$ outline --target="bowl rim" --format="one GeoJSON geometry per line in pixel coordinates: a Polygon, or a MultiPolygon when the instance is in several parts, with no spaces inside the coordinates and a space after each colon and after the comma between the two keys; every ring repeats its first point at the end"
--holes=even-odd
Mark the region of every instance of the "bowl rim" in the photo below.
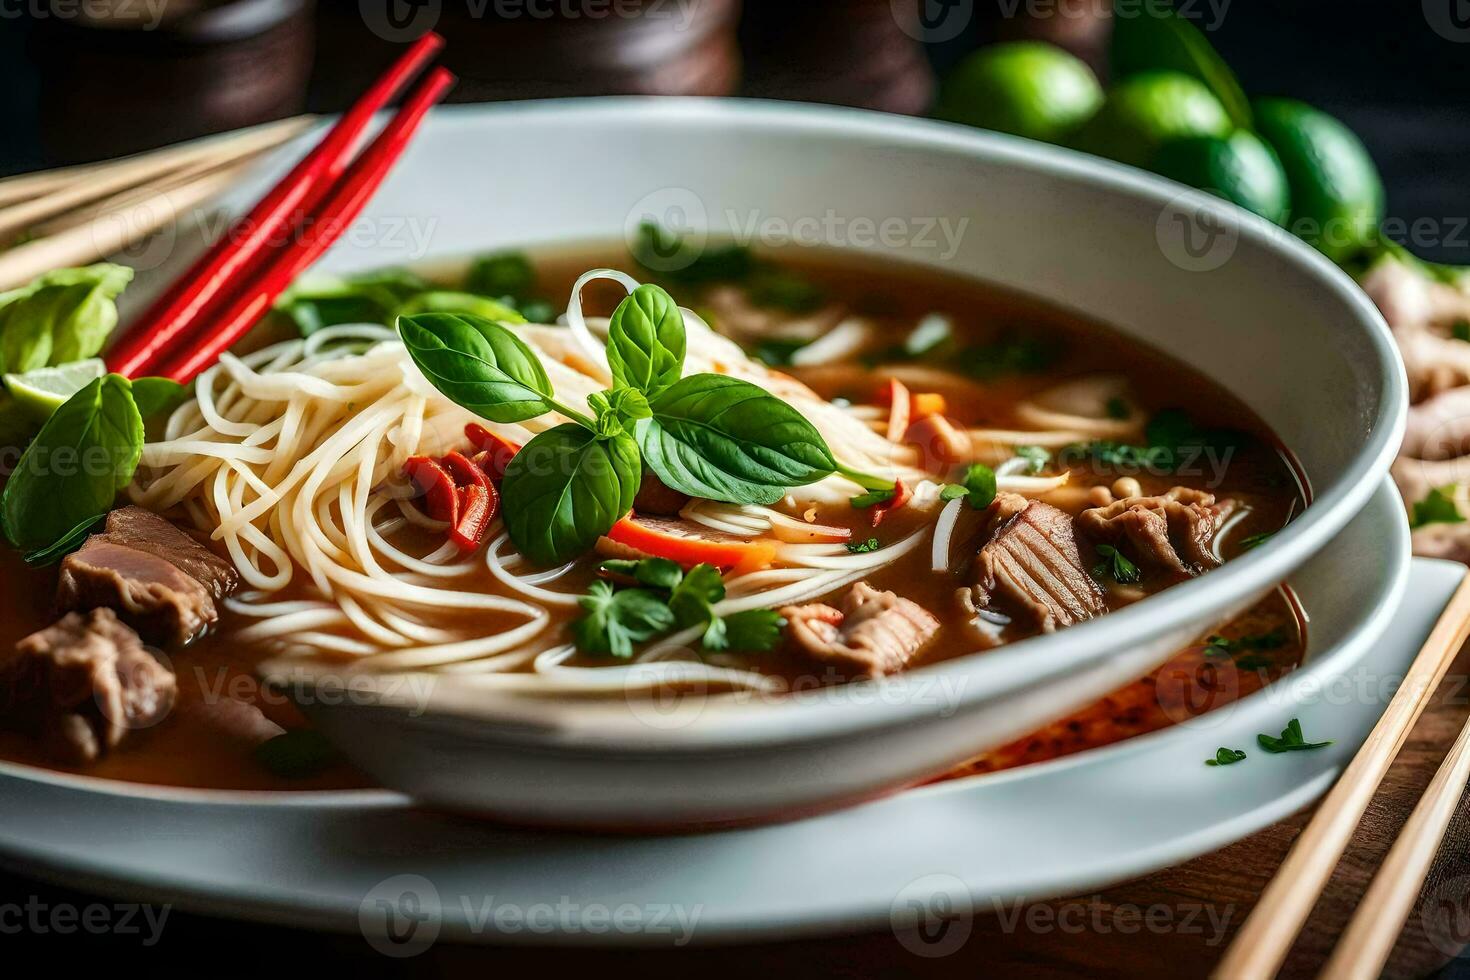
{"type": "MultiPolygon", "coordinates": [[[[1053,634],[1029,638],[979,656],[960,657],[849,687],[886,687],[945,675],[964,682],[958,709],[994,698],[998,685],[1025,678],[1025,686],[1092,664],[1116,647],[1185,627],[1234,600],[1269,589],[1314,555],[1368,503],[1397,452],[1407,418],[1408,388],[1404,366],[1387,324],[1366,294],[1329,259],[1272,223],[1224,201],[1141,170],[1065,148],[948,123],[851,108],[752,100],[675,97],[600,97],[453,106],[433,112],[425,128],[479,129],[515,126],[530,119],[562,125],[617,123],[626,127],[692,127],[688,137],[737,138],[740,130],[756,129],[836,142],[879,139],[887,146],[924,152],[960,154],[1166,208],[1188,193],[1191,205],[1239,229],[1238,248],[1253,248],[1313,279],[1341,309],[1340,330],[1357,329],[1375,358],[1364,375],[1378,385],[1379,401],[1372,415],[1353,421],[1364,428],[1364,440],[1349,464],[1271,543],[1146,601],[1053,634]]],[[[840,706],[766,704],[740,714],[738,733],[740,746],[828,738],[908,723],[933,713],[933,705],[903,704],[881,711],[833,711],[840,706]]],[[[583,741],[603,749],[731,749],[732,730],[707,722],[725,712],[705,712],[697,724],[678,729],[672,739],[622,710],[615,715],[585,709],[586,724],[557,730],[556,742],[583,741]]],[[[445,719],[484,721],[492,704],[526,702],[525,696],[477,689],[458,692],[436,691],[431,714],[445,719]]],[[[415,167],[410,154],[401,170],[407,174],[415,167]]]]}

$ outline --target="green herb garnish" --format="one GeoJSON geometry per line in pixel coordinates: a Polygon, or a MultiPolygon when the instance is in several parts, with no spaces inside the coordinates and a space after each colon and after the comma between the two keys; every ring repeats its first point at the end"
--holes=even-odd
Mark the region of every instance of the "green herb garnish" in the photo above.
{"type": "Polygon", "coordinates": [[[1460,523],[1467,520],[1459,509],[1455,499],[1459,488],[1454,484],[1432,489],[1423,499],[1414,503],[1412,508],[1411,527],[1416,528],[1433,523],[1460,523]]]}
{"type": "Polygon", "coordinates": [[[1214,758],[1205,760],[1206,766],[1223,766],[1232,765],[1246,759],[1246,753],[1242,750],[1219,747],[1214,758]]]}
{"type": "Polygon", "coordinates": [[[1207,637],[1204,650],[1207,655],[1228,656],[1246,652],[1268,651],[1278,649],[1286,644],[1287,638],[1284,630],[1277,628],[1267,633],[1242,635],[1231,640],[1217,634],[1207,637]]]}
{"type": "Polygon", "coordinates": [[[871,537],[863,541],[850,541],[846,543],[846,548],[849,553],[854,554],[861,554],[870,553],[879,549],[881,546],[879,539],[875,537],[871,537]]]}
{"type": "Polygon", "coordinates": [[[1299,720],[1293,717],[1279,737],[1274,737],[1264,734],[1257,734],[1257,741],[1263,749],[1272,753],[1282,753],[1292,751],[1301,751],[1318,749],[1333,744],[1332,740],[1317,742],[1307,742],[1304,738],[1299,720]]]}
{"type": "Polygon", "coordinates": [[[954,359],[956,367],[973,377],[984,380],[1010,374],[1025,374],[1043,371],[1057,361],[1061,353],[1056,341],[1032,335],[1007,334],[992,343],[967,347],[959,351],[954,359]]]}
{"type": "Polygon", "coordinates": [[[1240,544],[1241,550],[1251,550],[1263,544],[1275,535],[1276,532],[1263,532],[1257,534],[1251,535],[1241,540],[1240,544]]]}
{"type": "Polygon", "coordinates": [[[703,625],[701,645],[704,650],[764,651],[773,648],[786,621],[773,610],[760,609],[719,616],[713,607],[725,597],[725,586],[717,568],[703,563],[685,571],[672,561],[657,558],[640,560],[618,560],[603,562],[603,570],[638,582],[638,587],[618,589],[605,580],[594,583],[588,595],[578,601],[587,614],[572,625],[577,647],[585,652],[608,654],[622,658],[631,657],[636,644],[679,630],[703,625]]]}
{"type": "Polygon", "coordinates": [[[1040,473],[1051,460],[1051,453],[1042,447],[1033,445],[1022,445],[1014,447],[1015,456],[1026,461],[1027,465],[1022,472],[1028,475],[1035,475],[1040,473]]]}
{"type": "Polygon", "coordinates": [[[537,354],[501,323],[469,314],[427,313],[399,317],[397,329],[418,369],[448,399],[493,422],[520,422],[555,411],[572,421],[539,433],[510,460],[500,492],[507,533],[521,552],[540,564],[559,564],[584,551],[629,511],[646,465],[668,487],[691,496],[736,504],[774,504],[790,490],[841,471],[871,491],[895,492],[893,481],[847,469],[835,460],[820,433],[795,408],[751,383],[725,375],[703,374],[681,377],[686,346],[682,313],[667,292],[655,285],[642,285],[621,302],[609,322],[607,349],[614,387],[589,399],[594,418],[559,402],[537,354]]]}
{"type": "Polygon", "coordinates": [[[1093,567],[1092,573],[1095,578],[1102,579],[1109,576],[1114,582],[1121,584],[1137,583],[1142,578],[1138,566],[1121,553],[1118,549],[1110,545],[1100,544],[1094,549],[1103,560],[1093,567]]]}
{"type": "Polygon", "coordinates": [[[338,750],[322,733],[314,729],[296,729],[284,732],[266,741],[255,748],[253,755],[256,762],[278,777],[289,779],[307,778],[319,774],[342,759],[338,750]]]}

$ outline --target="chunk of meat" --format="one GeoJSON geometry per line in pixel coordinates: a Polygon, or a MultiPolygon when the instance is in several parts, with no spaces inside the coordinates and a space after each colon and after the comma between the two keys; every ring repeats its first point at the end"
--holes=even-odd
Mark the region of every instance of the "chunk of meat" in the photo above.
{"type": "Polygon", "coordinates": [[[977,580],[973,588],[973,606],[979,610],[997,603],[1026,617],[1045,633],[1105,613],[1104,591],[1083,566],[1070,515],[1042,501],[1029,501],[1021,511],[1015,512],[1016,501],[998,499],[991,505],[997,519],[1009,511],[1010,519],[994,521],[999,526],[990,541],[981,548],[977,560],[977,580]]]}
{"type": "Polygon", "coordinates": [[[75,763],[90,762],[119,745],[129,731],[154,724],[171,710],[178,690],[174,674],[145,649],[138,635],[107,608],[68,614],[52,626],[24,638],[0,663],[0,724],[41,737],[59,758],[75,763]]]}
{"type": "Polygon", "coordinates": [[[150,641],[163,645],[184,646],[219,619],[215,600],[228,594],[239,583],[234,568],[165,519],[140,508],[126,507],[110,514],[104,532],[90,536],[81,549],[64,559],[58,585],[58,605],[63,611],[109,607],[150,641]]]}
{"type": "Polygon", "coordinates": [[[835,666],[845,677],[879,677],[902,670],[936,634],[940,625],[934,616],[912,601],[861,582],[853,585],[838,608],[821,603],[785,607],[779,612],[787,619],[790,639],[801,649],[819,661],[835,666]]]}
{"type": "Polygon", "coordinates": [[[111,542],[133,548],[165,559],[206,587],[214,598],[223,598],[238,588],[239,578],[233,565],[210,550],[192,536],[165,518],[141,507],[127,506],[109,512],[103,533],[111,542]]]}
{"type": "Polygon", "coordinates": [[[1189,577],[1220,564],[1210,549],[1215,533],[1235,506],[1232,500],[1219,501],[1210,493],[1176,486],[1164,495],[1127,497],[1106,506],[1083,511],[1077,518],[1078,529],[1099,540],[1109,542],[1128,541],[1141,561],[1177,577],[1189,577]]]}

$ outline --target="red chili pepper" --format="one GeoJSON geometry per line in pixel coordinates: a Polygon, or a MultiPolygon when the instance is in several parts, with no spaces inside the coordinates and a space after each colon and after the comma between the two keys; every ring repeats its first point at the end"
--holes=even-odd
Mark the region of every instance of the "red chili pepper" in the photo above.
{"type": "Polygon", "coordinates": [[[453,526],[459,524],[459,509],[460,497],[453,478],[441,463],[427,456],[412,456],[405,461],[405,471],[425,498],[424,512],[432,519],[446,522],[453,526]]]}
{"type": "Polygon", "coordinates": [[[468,423],[465,429],[466,438],[480,451],[473,459],[491,480],[497,483],[501,481],[512,457],[520,450],[520,446],[502,438],[477,423],[468,423]]]}
{"type": "Polygon", "coordinates": [[[873,527],[878,527],[889,513],[905,505],[912,496],[911,490],[900,480],[895,480],[895,487],[893,496],[888,500],[874,505],[871,509],[870,519],[873,527]]]}
{"type": "Polygon", "coordinates": [[[462,489],[471,486],[487,487],[491,486],[489,478],[482,468],[459,452],[450,452],[439,461],[451,474],[457,487],[462,489]]]}
{"type": "Polygon", "coordinates": [[[478,548],[484,537],[487,529],[498,511],[500,495],[487,480],[484,485],[473,484],[460,489],[462,500],[459,519],[449,532],[450,540],[462,550],[469,551],[478,548]]]}

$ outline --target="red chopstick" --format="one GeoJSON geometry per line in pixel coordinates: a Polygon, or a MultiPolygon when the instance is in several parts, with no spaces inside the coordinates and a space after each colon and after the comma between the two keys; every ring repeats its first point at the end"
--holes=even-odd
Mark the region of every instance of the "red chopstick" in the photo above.
{"type": "Polygon", "coordinates": [[[264,315],[281,292],[327,250],[359,214],[406,147],[428,110],[439,101],[456,79],[449,71],[438,67],[409,96],[391,120],[325,196],[303,233],[282,247],[266,252],[252,278],[242,283],[234,298],[209,316],[208,335],[200,337],[197,344],[184,346],[150,368],[151,372],[187,384],[245,334],[264,315]]]}
{"type": "Polygon", "coordinates": [[[176,343],[199,326],[214,320],[210,308],[228,301],[228,287],[249,276],[271,250],[267,246],[304,215],[309,214],[346,169],[370,120],[443,47],[443,38],[431,32],[418,39],[336,123],[319,144],[166,291],[105,356],[110,370],[131,377],[146,373],[154,362],[172,355],[176,343]]]}

